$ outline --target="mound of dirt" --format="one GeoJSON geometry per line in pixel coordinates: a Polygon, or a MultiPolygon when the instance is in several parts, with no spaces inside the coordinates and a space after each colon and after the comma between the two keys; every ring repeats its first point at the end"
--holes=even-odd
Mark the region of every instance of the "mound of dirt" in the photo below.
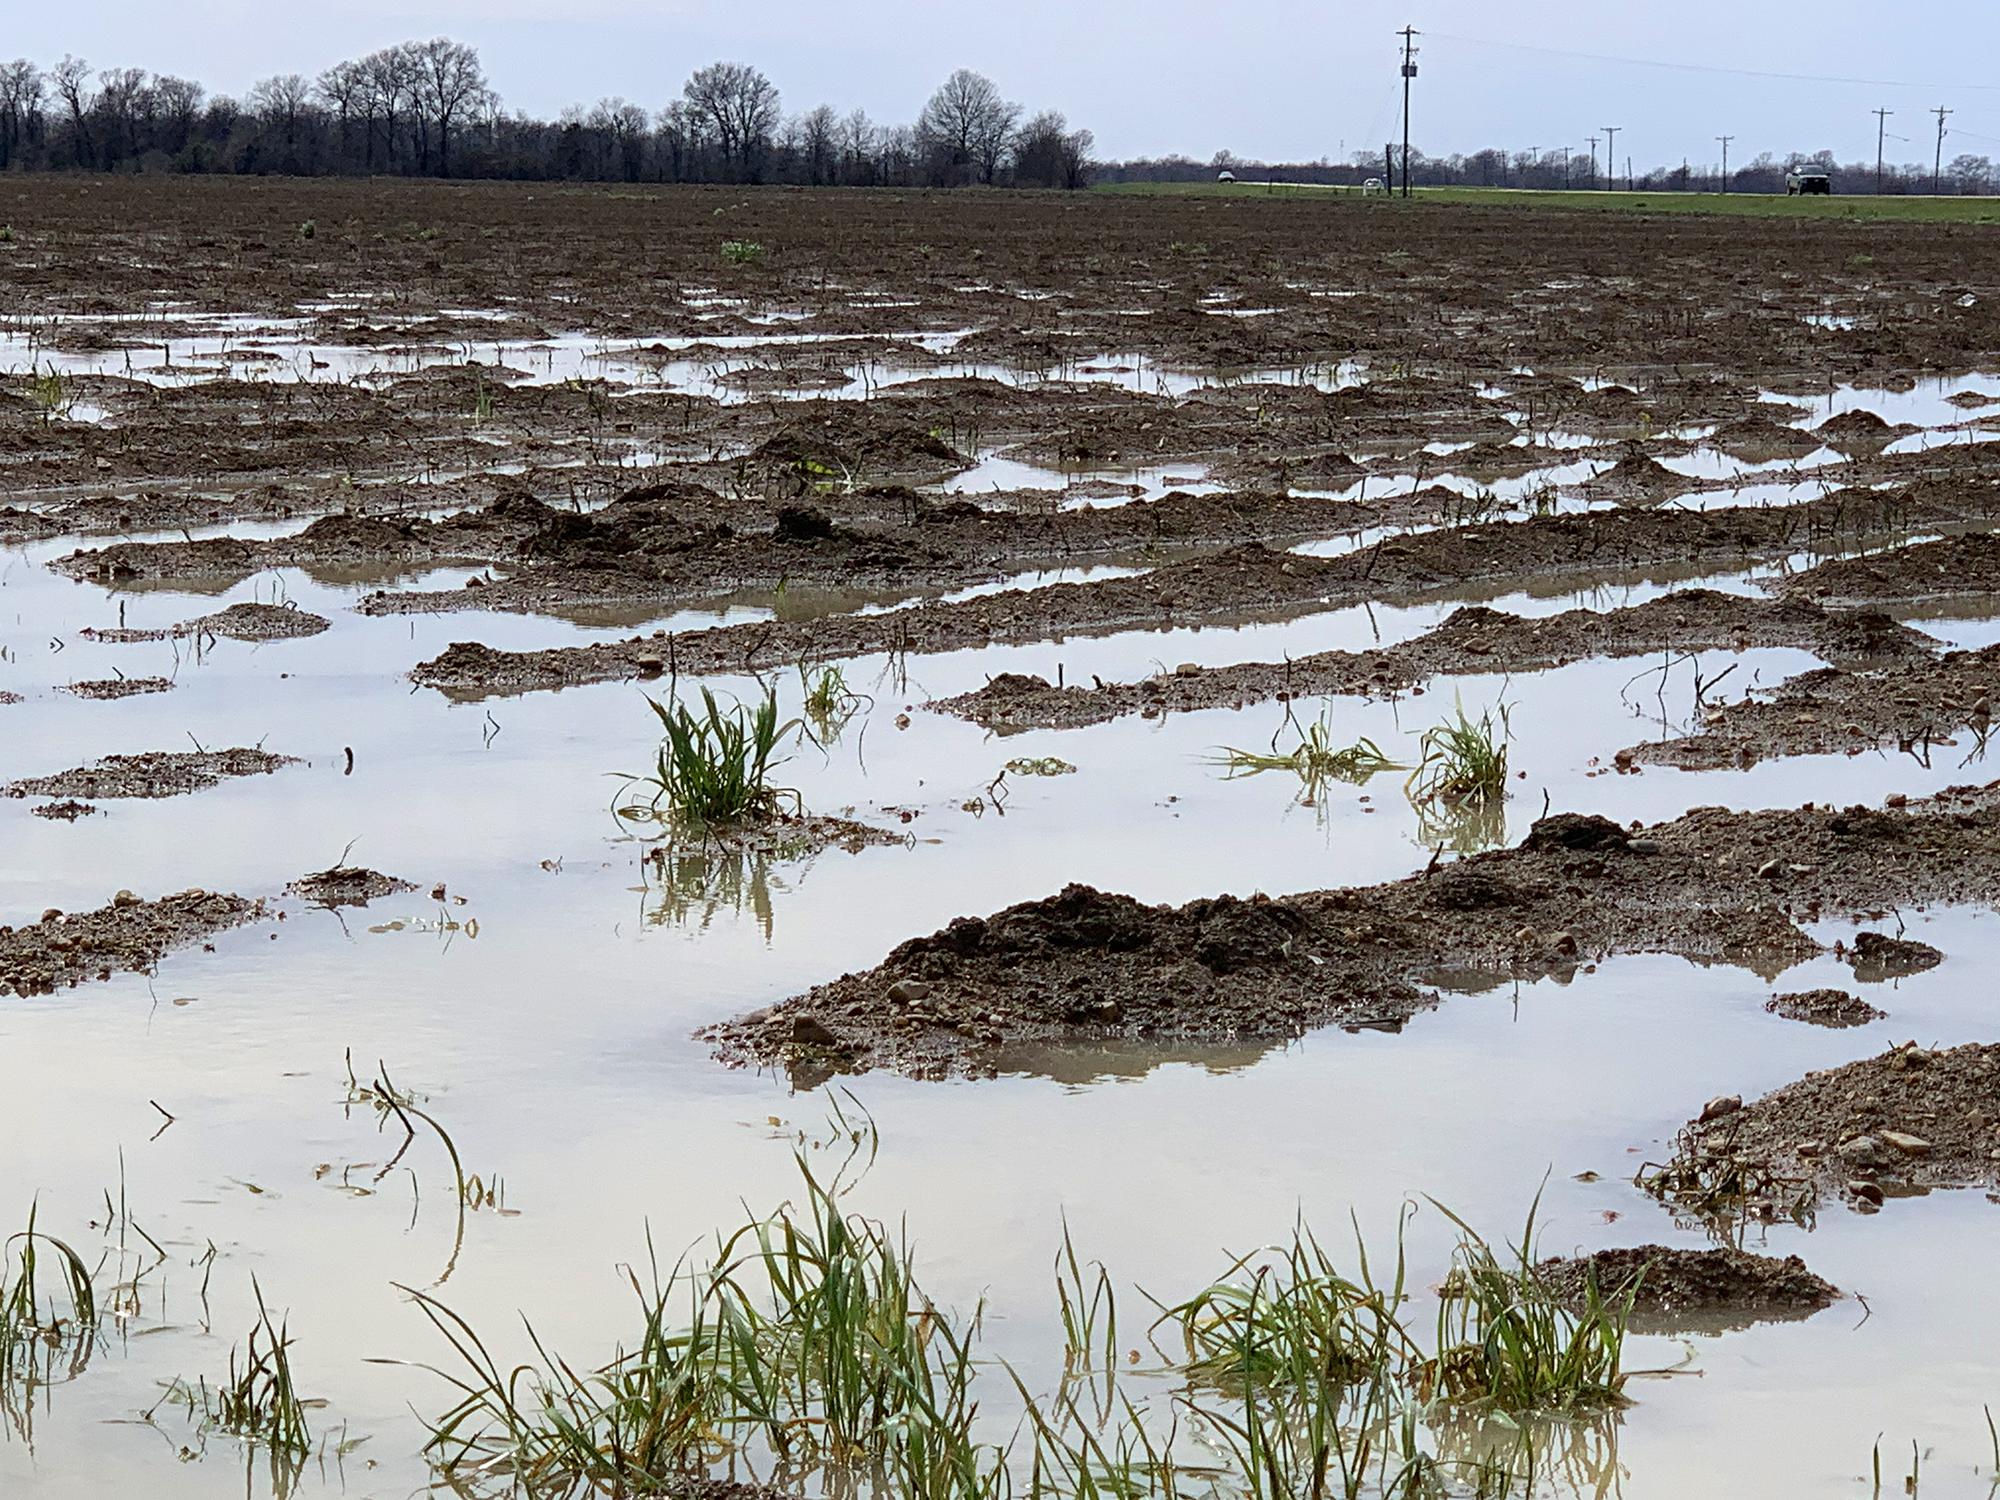
{"type": "Polygon", "coordinates": [[[1919,941],[1870,931],[1859,933],[1847,954],[1848,961],[1858,979],[1869,983],[1904,977],[1936,967],[1943,960],[1943,954],[1933,946],[1919,941]]]}
{"type": "Polygon", "coordinates": [[[1837,448],[1866,447],[1885,444],[1905,429],[1894,426],[1875,412],[1864,409],[1854,409],[1829,418],[1813,430],[1825,445],[1837,448]]]}
{"type": "Polygon", "coordinates": [[[363,907],[374,899],[416,890],[415,884],[370,869],[342,865],[300,877],[286,885],[286,893],[306,899],[326,907],[363,907]]]}
{"type": "Polygon", "coordinates": [[[165,628],[86,628],[78,633],[85,639],[112,644],[131,644],[210,635],[248,642],[265,642],[316,636],[331,627],[325,618],[296,607],[245,602],[165,628]]]}
{"type": "Polygon", "coordinates": [[[1810,1271],[1798,1256],[1772,1257],[1732,1248],[1684,1249],[1649,1245],[1601,1250],[1587,1255],[1543,1261],[1535,1268],[1542,1282],[1574,1310],[1586,1307],[1593,1284],[1604,1301],[1613,1304],[1632,1294],[1633,1326],[1645,1332],[1669,1332],[1680,1326],[1705,1326],[1709,1320],[1685,1318],[1690,1313],[1755,1313],[1771,1318],[1807,1316],[1826,1307],[1841,1295],[1836,1287],[1810,1271]]]}
{"type": "Polygon", "coordinates": [[[1952,791],[1905,810],[1696,811],[1637,835],[1604,818],[1566,813],[1537,821],[1524,843],[1391,884],[1277,898],[1224,896],[1166,908],[1080,885],[900,944],[878,965],[702,1033],[729,1063],[779,1064],[812,1078],[886,1065],[920,1077],[995,1072],[1005,1046],[1139,1038],[1175,1041],[1287,1038],[1317,1026],[1397,1028],[1438,1001],[1424,986],[1431,975],[1541,978],[1617,952],[1657,952],[1744,965],[1770,977],[1822,948],[1798,923],[1860,907],[2000,899],[2000,786],[1952,791]]]}
{"type": "Polygon", "coordinates": [[[2000,1185],[2000,1045],[1972,1044],[1934,1052],[1909,1043],[1873,1057],[1812,1074],[1749,1104],[1689,1122],[1676,1161],[1693,1177],[1712,1182],[1724,1176],[1798,1186],[1806,1200],[1839,1193],[1858,1206],[1879,1207],[1884,1198],[1932,1189],[2000,1185]]]}
{"type": "Polygon", "coordinates": [[[171,691],[175,684],[168,679],[156,677],[128,678],[118,678],[81,681],[67,685],[62,690],[79,697],[94,700],[115,700],[133,696],[171,691]]]}
{"type": "Polygon", "coordinates": [[[1967,595],[1990,595],[2000,591],[2000,538],[1989,532],[1976,532],[1854,557],[1831,560],[1783,579],[1778,586],[1786,594],[1813,598],[1823,603],[1886,600],[1919,600],[1967,595]]]}
{"type": "Polygon", "coordinates": [[[1834,1029],[1856,1027],[1886,1018],[1888,1013],[1846,991],[1830,988],[1774,995],[1765,1004],[1766,1011],[1786,1019],[1834,1029]]]}
{"type": "Polygon", "coordinates": [[[85,799],[164,798],[204,790],[232,778],[271,773],[299,762],[293,758],[246,747],[220,751],[166,752],[108,756],[95,764],[46,776],[18,780],[0,788],[0,796],[19,798],[38,796],[85,799]]]}
{"type": "Polygon", "coordinates": [[[42,804],[31,809],[31,813],[35,816],[54,821],[73,822],[82,817],[96,814],[101,811],[92,804],[74,800],[67,800],[42,804]]]}
{"type": "Polygon", "coordinates": [[[22,995],[45,994],[90,978],[108,979],[114,971],[147,971],[172,949],[206,939],[215,933],[259,918],[263,907],[237,896],[195,889],[149,902],[123,890],[107,905],[92,912],[66,915],[52,910],[39,922],[18,927],[0,927],[0,990],[22,995]]]}
{"type": "Polygon", "coordinates": [[[1379,696],[1402,691],[1439,675],[1474,672],[1531,672],[1590,657],[1622,657],[1660,652],[1793,646],[1833,659],[1899,660],[1934,650],[1934,640],[1874,611],[1830,612],[1792,600],[1777,608],[1753,598],[1697,589],[1679,591],[1637,606],[1602,612],[1577,610],[1528,619],[1481,606],[1462,606],[1434,631],[1387,648],[1361,652],[1329,651],[1278,663],[1252,663],[1171,673],[1141,681],[1057,688],[1038,677],[1007,672],[972,692],[926,706],[997,728],[1078,727],[1136,712],[1152,718],[1167,713],[1339,694],[1379,696]]]}

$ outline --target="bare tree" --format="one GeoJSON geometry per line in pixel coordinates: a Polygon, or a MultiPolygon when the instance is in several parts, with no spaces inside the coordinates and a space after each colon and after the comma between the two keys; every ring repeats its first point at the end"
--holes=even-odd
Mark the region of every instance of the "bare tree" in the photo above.
{"type": "Polygon", "coordinates": [[[877,154],[880,142],[880,133],[863,110],[856,109],[840,125],[839,143],[842,179],[850,184],[861,185],[873,183],[877,177],[877,154]]]}
{"type": "Polygon", "coordinates": [[[734,163],[743,175],[755,181],[780,115],[780,93],[759,70],[742,64],[717,62],[695,72],[684,87],[685,100],[708,121],[726,164],[734,163]]]}
{"type": "Polygon", "coordinates": [[[364,65],[357,61],[344,61],[325,70],[316,81],[314,87],[317,98],[333,114],[337,128],[337,148],[343,159],[351,152],[351,130],[354,119],[365,111],[367,83],[364,65]]]}
{"type": "Polygon", "coordinates": [[[88,88],[92,72],[87,63],[82,59],[67,54],[51,71],[50,80],[56,94],[67,110],[71,130],[75,138],[73,150],[77,161],[85,166],[93,164],[95,153],[89,122],[95,101],[88,88]]]}
{"type": "Polygon", "coordinates": [[[696,161],[703,144],[704,119],[695,106],[687,100],[678,100],[661,110],[656,118],[656,139],[663,173],[669,181],[686,181],[694,176],[696,161]]]}
{"type": "Polygon", "coordinates": [[[923,149],[932,159],[935,178],[944,183],[960,182],[975,171],[987,184],[995,181],[1009,146],[1021,108],[1003,99],[990,79],[968,69],[959,69],[930,97],[919,119],[916,131],[923,149]]]}
{"type": "Polygon", "coordinates": [[[24,57],[0,68],[0,169],[6,168],[39,134],[46,83],[38,67],[24,57]]]}
{"type": "Polygon", "coordinates": [[[194,81],[164,74],[154,80],[152,92],[157,113],[157,145],[169,154],[176,154],[186,149],[192,140],[204,99],[204,88],[194,81]]]}
{"type": "Polygon", "coordinates": [[[832,105],[822,104],[800,118],[797,123],[800,164],[808,183],[816,186],[835,182],[838,172],[840,120],[832,105]]]}
{"type": "Polygon", "coordinates": [[[369,132],[367,165],[373,169],[375,123],[379,120],[382,126],[384,164],[394,171],[397,161],[396,121],[401,112],[415,113],[415,77],[414,64],[407,45],[379,50],[362,59],[359,64],[366,81],[367,121],[369,132]]]}
{"type": "Polygon", "coordinates": [[[412,45],[410,53],[414,80],[412,91],[420,112],[437,131],[438,175],[448,175],[451,131],[480,110],[491,95],[476,49],[442,36],[426,42],[412,45]]]}

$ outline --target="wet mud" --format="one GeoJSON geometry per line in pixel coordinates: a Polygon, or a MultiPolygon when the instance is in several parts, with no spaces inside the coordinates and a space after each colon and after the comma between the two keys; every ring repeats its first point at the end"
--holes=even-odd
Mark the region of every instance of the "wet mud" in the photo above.
{"type": "Polygon", "coordinates": [[[229,779],[271,774],[299,760],[249,747],[216,751],[166,752],[109,756],[93,764],[50,775],[21,779],[0,787],[0,795],[13,798],[44,797],[84,799],[154,799],[178,796],[209,789],[229,779]]]}
{"type": "Polygon", "coordinates": [[[1630,1296],[1634,1331],[1650,1333],[1714,1332],[1751,1323],[1804,1318],[1826,1308],[1842,1295],[1840,1290],[1808,1269],[1798,1256],[1775,1257],[1728,1247],[1695,1250],[1648,1245],[1601,1250],[1587,1255],[1543,1261],[1535,1267],[1538,1277],[1573,1310],[1584,1311],[1594,1289],[1605,1305],[1617,1305],[1630,1296]]]}
{"type": "Polygon", "coordinates": [[[108,978],[114,972],[150,970],[165,954],[262,916],[262,905],[234,895],[191,890],[149,901],[123,890],[108,904],[91,912],[67,914],[51,910],[35,923],[0,928],[0,990],[22,995],[44,994],[88,980],[108,978]]]}
{"type": "Polygon", "coordinates": [[[1864,1025],[1886,1018],[1888,1013],[1850,992],[1832,988],[1823,988],[1806,991],[1776,994],[1765,1004],[1766,1011],[1785,1019],[1832,1029],[1842,1029],[1864,1025]]]}
{"type": "Polygon", "coordinates": [[[1876,612],[1828,612],[1806,601],[1768,602],[1746,596],[1685,589],[1641,605],[1609,611],[1572,610],[1550,617],[1525,618],[1478,606],[1460,607],[1435,631],[1376,651],[1314,653],[1281,663],[1261,662],[1206,668],[1190,664],[1138,682],[1056,687],[1039,677],[1005,673],[971,692],[926,706],[998,729],[1083,727],[1136,712],[1146,717],[1327,695],[1389,696],[1445,674],[1538,671],[1589,658],[1766,647],[1799,647],[1831,660],[1909,659],[1935,649],[1935,641],[1876,612]]]}
{"type": "Polygon", "coordinates": [[[1644,830],[1628,830],[1597,816],[1562,814],[1539,820],[1519,847],[1472,857],[1387,885],[1274,898],[1221,896],[1170,909],[1079,886],[901,944],[883,962],[704,1033],[725,1060],[815,1077],[887,1067],[921,1077],[990,1073],[1007,1045],[1139,1037],[1171,1040],[1291,1037],[1320,1026],[1398,1029],[1439,1000],[1434,976],[1546,977],[1621,953],[1673,953],[1694,961],[1738,964],[1770,977],[1823,949],[1800,923],[1882,905],[1988,902],[2000,895],[2000,792],[1963,788],[1899,810],[1811,809],[1740,813],[1704,808],[1644,830]]]}

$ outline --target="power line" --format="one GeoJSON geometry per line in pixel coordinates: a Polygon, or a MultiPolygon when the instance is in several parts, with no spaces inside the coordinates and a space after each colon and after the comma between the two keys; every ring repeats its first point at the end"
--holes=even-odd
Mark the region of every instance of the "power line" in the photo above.
{"type": "Polygon", "coordinates": [[[1781,72],[1584,52],[1483,38],[1475,38],[1433,31],[1430,35],[1436,39],[1579,60],[1654,68],[1663,70],[1707,73],[1760,79],[1910,89],[1943,87],[1955,90],[2000,91],[2000,84],[1979,84],[1924,82],[1781,72]]]}

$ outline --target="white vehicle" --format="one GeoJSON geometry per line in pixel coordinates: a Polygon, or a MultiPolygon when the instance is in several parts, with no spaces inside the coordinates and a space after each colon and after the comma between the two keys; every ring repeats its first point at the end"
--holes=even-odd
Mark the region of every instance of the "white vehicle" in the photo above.
{"type": "Polygon", "coordinates": [[[1830,195],[1832,191],[1830,177],[1826,169],[1811,165],[1803,165],[1789,170],[1786,180],[1787,193],[1792,196],[1805,195],[1830,195]]]}
{"type": "Polygon", "coordinates": [[[1216,180],[1219,182],[1232,183],[1238,180],[1232,170],[1222,170],[1218,175],[1216,180]]]}
{"type": "Polygon", "coordinates": [[[1363,196],[1384,194],[1387,190],[1384,180],[1379,177],[1369,177],[1362,185],[1363,196]]]}

